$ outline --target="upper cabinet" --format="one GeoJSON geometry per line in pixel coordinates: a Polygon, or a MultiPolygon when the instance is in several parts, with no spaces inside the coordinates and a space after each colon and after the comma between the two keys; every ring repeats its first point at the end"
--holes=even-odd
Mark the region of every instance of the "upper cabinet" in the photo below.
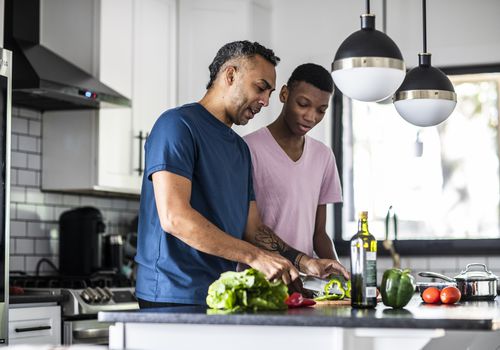
{"type": "Polygon", "coordinates": [[[132,108],[103,108],[98,111],[67,111],[45,112],[43,118],[42,189],[49,190],[88,192],[104,191],[116,193],[139,194],[144,166],[143,148],[146,137],[159,115],[176,104],[176,25],[176,0],[100,0],[94,9],[98,34],[93,35],[94,61],[91,66],[98,67],[94,73],[101,81],[122,94],[132,99],[132,108]]]}

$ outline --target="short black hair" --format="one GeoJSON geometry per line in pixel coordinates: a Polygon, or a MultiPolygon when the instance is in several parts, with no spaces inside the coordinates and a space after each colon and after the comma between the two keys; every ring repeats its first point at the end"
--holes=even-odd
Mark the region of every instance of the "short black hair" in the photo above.
{"type": "Polygon", "coordinates": [[[323,91],[331,93],[333,92],[333,80],[331,76],[330,72],[323,67],[319,65],[312,63],[305,63],[295,68],[288,80],[287,85],[289,89],[293,89],[295,84],[302,81],[310,84],[323,91]]]}
{"type": "Polygon", "coordinates": [[[220,48],[212,62],[209,66],[210,78],[206,88],[209,89],[213,84],[222,66],[229,60],[244,57],[254,57],[255,55],[259,55],[275,66],[280,62],[280,58],[276,56],[272,50],[267,48],[256,42],[251,42],[246,40],[244,41],[236,41],[225,44],[224,46],[220,48]]]}

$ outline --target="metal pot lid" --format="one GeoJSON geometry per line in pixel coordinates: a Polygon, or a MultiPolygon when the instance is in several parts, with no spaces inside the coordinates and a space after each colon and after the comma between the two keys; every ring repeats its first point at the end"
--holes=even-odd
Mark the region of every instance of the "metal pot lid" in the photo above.
{"type": "Polygon", "coordinates": [[[485,264],[477,263],[471,263],[466,266],[465,270],[454,278],[458,281],[493,281],[498,279],[498,277],[488,270],[485,264]]]}

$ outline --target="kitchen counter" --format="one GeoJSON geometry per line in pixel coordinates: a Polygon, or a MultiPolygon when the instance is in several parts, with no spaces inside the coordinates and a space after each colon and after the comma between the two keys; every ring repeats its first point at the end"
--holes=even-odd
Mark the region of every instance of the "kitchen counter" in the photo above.
{"type": "Polygon", "coordinates": [[[420,297],[416,294],[405,308],[399,310],[388,308],[381,303],[374,309],[354,309],[349,306],[321,306],[291,309],[285,311],[263,312],[254,312],[224,315],[212,313],[204,307],[199,306],[161,308],[141,310],[133,312],[99,312],[99,320],[109,322],[206,324],[260,325],[283,326],[340,327],[415,328],[423,329],[438,328],[450,330],[495,330],[500,329],[500,296],[495,301],[465,302],[455,305],[431,305],[422,303],[420,297]]]}
{"type": "Polygon", "coordinates": [[[484,346],[485,342],[500,345],[500,296],[493,301],[469,302],[462,302],[456,305],[430,305],[421,303],[420,295],[416,294],[404,309],[396,310],[386,307],[381,303],[374,309],[353,309],[349,306],[320,306],[271,312],[253,312],[222,315],[200,306],[173,307],[141,310],[133,312],[100,312],[98,316],[99,321],[117,323],[110,328],[110,349],[152,349],[161,347],[167,341],[173,348],[196,349],[232,349],[237,342],[240,349],[254,349],[255,342],[266,344],[266,348],[280,347],[307,348],[317,347],[335,349],[356,349],[395,348],[400,346],[408,350],[421,348],[432,341],[438,341],[436,348],[449,348],[460,349],[450,341],[475,349],[474,342],[484,346]],[[249,342],[241,342],[244,338],[249,342]]]}

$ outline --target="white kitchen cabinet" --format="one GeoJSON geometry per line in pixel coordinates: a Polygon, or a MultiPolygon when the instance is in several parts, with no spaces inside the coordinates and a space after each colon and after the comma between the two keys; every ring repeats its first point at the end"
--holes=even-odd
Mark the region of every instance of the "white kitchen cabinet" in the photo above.
{"type": "Polygon", "coordinates": [[[218,49],[228,42],[240,40],[257,41],[266,46],[271,46],[271,2],[263,0],[181,0],[179,4],[179,58],[179,63],[178,96],[180,105],[199,100],[206,91],[205,87],[209,80],[209,73],[208,66],[212,61],[218,49]]]}
{"type": "Polygon", "coordinates": [[[46,306],[41,304],[12,304],[9,309],[9,345],[26,344],[53,345],[61,345],[61,309],[59,305],[50,305],[46,306]]]}
{"type": "Polygon", "coordinates": [[[108,192],[130,194],[139,194],[144,164],[143,148],[145,139],[155,121],[162,112],[176,104],[176,23],[177,13],[175,0],[101,0],[96,8],[96,16],[100,17],[98,34],[92,41],[97,46],[95,58],[98,71],[93,72],[104,83],[132,100],[132,108],[103,108],[98,111],[49,111],[43,114],[42,189],[81,192],[108,192]]]}

